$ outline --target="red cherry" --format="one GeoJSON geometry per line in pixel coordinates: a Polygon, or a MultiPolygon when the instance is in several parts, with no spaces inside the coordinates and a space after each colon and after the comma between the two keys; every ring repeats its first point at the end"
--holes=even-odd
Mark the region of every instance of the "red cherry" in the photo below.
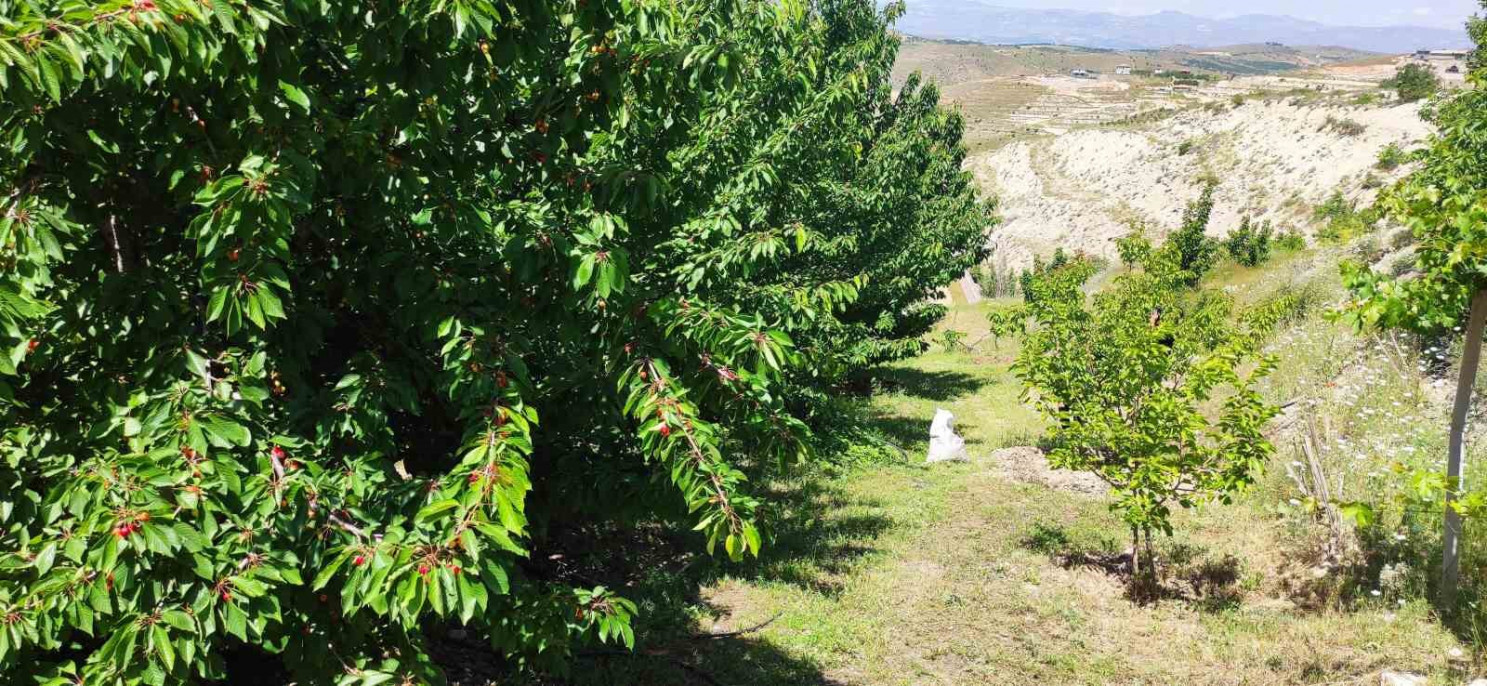
{"type": "Polygon", "coordinates": [[[426,564],[422,564],[418,569],[418,573],[421,575],[426,575],[430,572],[430,567],[426,564]]]}
{"type": "Polygon", "coordinates": [[[286,457],[286,453],[281,447],[277,445],[272,448],[271,453],[274,458],[281,460],[286,457]]]}
{"type": "Polygon", "coordinates": [[[662,424],[658,432],[664,437],[668,437],[671,432],[670,426],[662,424]]]}
{"type": "Polygon", "coordinates": [[[30,339],[27,345],[27,353],[33,353],[36,351],[40,344],[39,340],[35,339],[30,339]]]}
{"type": "Polygon", "coordinates": [[[450,569],[454,575],[459,575],[462,571],[460,565],[455,565],[450,569]]]}
{"type": "Polygon", "coordinates": [[[114,532],[117,537],[121,539],[127,538],[130,535],[131,531],[127,525],[121,525],[116,528],[114,532]]]}
{"type": "Polygon", "coordinates": [[[227,591],[223,591],[221,594],[221,599],[226,602],[232,602],[232,597],[231,593],[227,591]]]}
{"type": "Polygon", "coordinates": [[[360,566],[364,564],[366,560],[364,555],[358,555],[352,560],[354,566],[360,566]]]}
{"type": "Polygon", "coordinates": [[[240,254],[240,249],[234,248],[227,253],[227,257],[231,262],[235,262],[239,260],[240,254]]]}

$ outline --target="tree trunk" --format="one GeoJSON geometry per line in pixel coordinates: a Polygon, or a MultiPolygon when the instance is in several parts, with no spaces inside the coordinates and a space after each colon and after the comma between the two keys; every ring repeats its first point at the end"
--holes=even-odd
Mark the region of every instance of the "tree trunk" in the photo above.
{"type": "Polygon", "coordinates": [[[1158,588],[1155,559],[1151,543],[1151,533],[1149,529],[1133,528],[1133,544],[1131,550],[1131,569],[1130,590],[1132,598],[1143,603],[1156,597],[1158,588]]]}
{"type": "Polygon", "coordinates": [[[1450,431],[1445,500],[1443,552],[1440,586],[1440,600],[1442,609],[1448,613],[1454,612],[1459,580],[1460,538],[1463,522],[1455,507],[1455,503],[1462,489],[1462,466],[1466,423],[1482,347],[1484,325],[1487,325],[1487,288],[1479,290],[1473,295],[1455,397],[1450,431]]]}

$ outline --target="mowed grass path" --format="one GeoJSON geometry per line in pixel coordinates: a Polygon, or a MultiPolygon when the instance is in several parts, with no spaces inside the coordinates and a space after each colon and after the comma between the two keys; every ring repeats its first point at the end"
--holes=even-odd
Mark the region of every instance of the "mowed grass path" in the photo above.
{"type": "MultiPolygon", "coordinates": [[[[874,416],[908,453],[905,463],[863,469],[844,476],[805,479],[772,485],[774,498],[787,505],[775,515],[774,539],[761,560],[718,568],[695,597],[647,600],[646,639],[633,656],[606,654],[580,660],[570,681],[577,684],[872,685],[969,684],[1248,684],[1377,683],[1382,668],[1432,674],[1434,683],[1466,683],[1466,670],[1447,659],[1460,644],[1435,622],[1426,604],[1367,604],[1348,612],[1298,609],[1280,592],[1288,532],[1257,501],[1180,515],[1177,536],[1161,545],[1164,556],[1181,563],[1173,575],[1225,577],[1226,591],[1138,605],[1125,598],[1121,580],[1099,567],[1061,564],[1070,554],[1097,557],[1124,549],[1124,529],[1104,502],[1035,485],[1009,483],[998,475],[988,456],[999,447],[1029,444],[1039,432],[1037,417],[1019,401],[1019,387],[1008,369],[1016,348],[984,339],[974,352],[935,352],[889,370],[885,390],[870,402],[874,416]],[[939,406],[954,412],[974,460],[968,465],[921,466],[929,421],[939,406]],[[767,622],[764,628],[726,639],[704,635],[746,629],[767,622]]],[[[959,306],[947,323],[976,341],[985,334],[984,307],[959,306]]]]}

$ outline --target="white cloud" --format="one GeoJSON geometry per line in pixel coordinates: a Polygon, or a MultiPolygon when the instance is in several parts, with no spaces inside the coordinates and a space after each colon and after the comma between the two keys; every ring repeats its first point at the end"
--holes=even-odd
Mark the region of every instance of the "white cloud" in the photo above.
{"type": "Polygon", "coordinates": [[[1427,16],[1432,14],[1432,9],[1428,7],[1415,7],[1412,12],[1415,16],[1427,16]]]}

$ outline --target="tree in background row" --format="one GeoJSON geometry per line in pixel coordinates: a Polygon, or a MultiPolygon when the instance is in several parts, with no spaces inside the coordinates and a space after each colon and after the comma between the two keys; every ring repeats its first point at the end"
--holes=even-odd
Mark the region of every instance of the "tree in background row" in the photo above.
{"type": "Polygon", "coordinates": [[[1173,252],[1178,270],[1187,274],[1185,283],[1189,286],[1194,285],[1215,265],[1221,245],[1207,234],[1215,201],[1216,182],[1206,181],[1198,199],[1185,208],[1179,228],[1168,237],[1166,244],[1173,252]]]}
{"type": "MultiPolygon", "coordinates": [[[[1451,421],[1444,489],[1444,550],[1438,590],[1444,609],[1454,612],[1459,578],[1460,537],[1463,525],[1462,482],[1465,432],[1480,356],[1484,326],[1487,322],[1487,90],[1487,72],[1478,61],[1478,68],[1468,76],[1474,88],[1459,92],[1438,106],[1431,118],[1438,130],[1418,157],[1422,167],[1382,196],[1379,203],[1386,211],[1411,229],[1417,241],[1415,267],[1407,277],[1394,279],[1372,272],[1366,265],[1344,264],[1343,279],[1356,298],[1344,307],[1345,314],[1360,326],[1402,327],[1436,334],[1466,325],[1465,340],[1451,421]]],[[[1482,21],[1471,24],[1479,53],[1487,43],[1482,21]]]]}
{"type": "Polygon", "coordinates": [[[458,623],[514,659],[554,666],[580,641],[632,642],[633,604],[553,563],[572,545],[600,546],[637,521],[684,523],[701,545],[737,558],[763,547],[759,499],[746,489],[747,469],[808,454],[807,399],[859,366],[915,353],[938,311],[923,301],[981,259],[990,215],[961,169],[960,118],[939,108],[934,88],[888,82],[898,43],[870,0],[529,0],[321,3],[302,0],[124,0],[100,3],[0,0],[0,535],[0,683],[171,683],[222,678],[227,650],[272,653],[300,683],[438,682],[424,633],[439,622],[458,623]]]}
{"type": "Polygon", "coordinates": [[[1272,242],[1274,231],[1268,220],[1257,227],[1247,215],[1242,218],[1240,226],[1232,231],[1224,242],[1224,247],[1234,261],[1243,266],[1254,267],[1266,262],[1270,257],[1273,249],[1272,242]]]}

